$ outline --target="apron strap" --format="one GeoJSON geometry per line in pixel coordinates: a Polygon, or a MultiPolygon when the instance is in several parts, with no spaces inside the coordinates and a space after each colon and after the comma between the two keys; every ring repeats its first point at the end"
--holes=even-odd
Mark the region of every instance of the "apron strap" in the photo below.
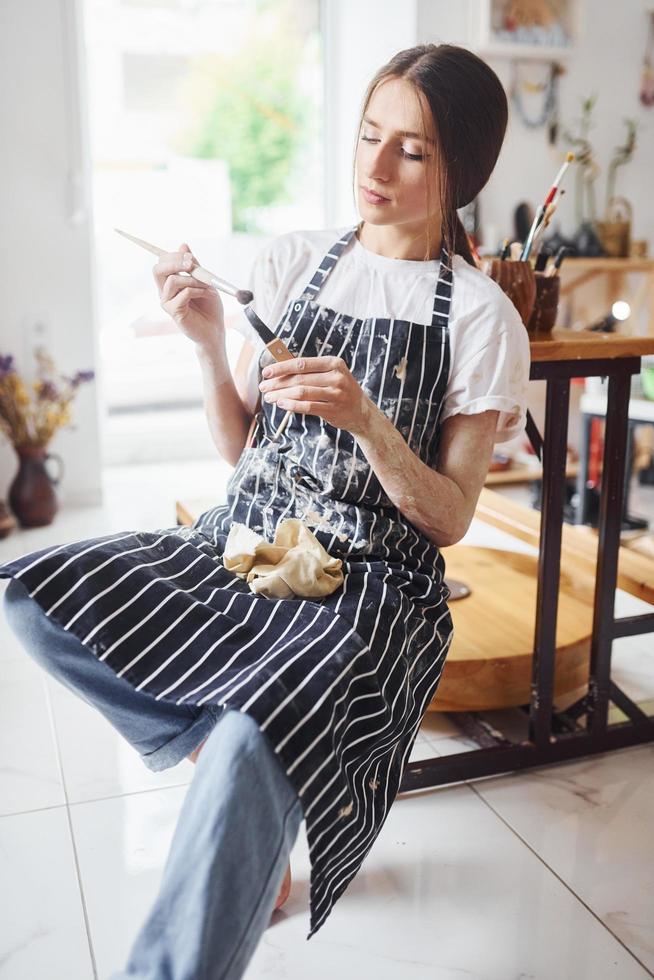
{"type": "MultiPolygon", "coordinates": [[[[453,278],[450,257],[444,246],[441,251],[439,276],[436,285],[432,317],[432,325],[447,329],[450,311],[453,278]]],[[[358,224],[346,232],[330,249],[323,258],[318,268],[300,296],[300,300],[309,301],[313,300],[358,228],[358,224]]]]}
{"type": "Polygon", "coordinates": [[[325,255],[310,281],[301,294],[300,299],[305,300],[313,300],[330,273],[343,251],[354,235],[358,226],[358,224],[345,233],[330,249],[325,255]]]}
{"type": "Polygon", "coordinates": [[[450,257],[444,246],[441,251],[439,275],[435,292],[432,319],[432,325],[447,330],[450,312],[453,278],[450,257]]]}

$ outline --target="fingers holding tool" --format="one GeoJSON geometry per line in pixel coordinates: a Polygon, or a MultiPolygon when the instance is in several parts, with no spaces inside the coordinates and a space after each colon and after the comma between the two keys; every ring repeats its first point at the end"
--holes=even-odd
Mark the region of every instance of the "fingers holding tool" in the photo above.
{"type": "MultiPolygon", "coordinates": [[[[287,415],[294,413],[317,415],[335,427],[345,429],[355,434],[365,431],[370,411],[370,400],[350,371],[342,358],[332,355],[292,359],[266,366],[260,386],[263,399],[288,410],[287,415]]],[[[286,423],[286,416],[274,436],[275,439],[286,423]]]]}

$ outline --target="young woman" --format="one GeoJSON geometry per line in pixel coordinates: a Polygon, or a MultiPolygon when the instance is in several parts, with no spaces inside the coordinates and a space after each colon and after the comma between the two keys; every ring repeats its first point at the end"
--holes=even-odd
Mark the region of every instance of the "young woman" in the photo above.
{"type": "Polygon", "coordinates": [[[507,102],[498,78],[480,59],[460,47],[427,45],[400,52],[377,73],[366,93],[356,152],[355,193],[361,220],[354,228],[284,234],[260,253],[251,281],[256,311],[297,357],[270,364],[249,344],[233,380],[227,361],[220,294],[181,274],[196,263],[186,244],[161,258],[153,269],[163,307],[195,345],[201,366],[209,426],[220,454],[235,465],[226,503],[203,513],[192,527],[118,533],[32,553],[5,564],[7,617],[44,667],[103,712],[156,772],[190,755],[198,764],[178,821],[158,899],[135,941],[124,978],[238,978],[288,885],[288,857],[304,817],[311,861],[311,937],[320,927],[369,852],[393,803],[421,720],[437,688],[453,634],[441,548],[462,538],[471,520],[495,443],[522,431],[529,357],[526,332],[511,302],[473,263],[456,211],[477,195],[489,178],[502,144],[507,118],[507,102]],[[344,585],[322,599],[266,599],[224,568],[221,559],[231,523],[242,522],[269,537],[286,517],[302,517],[329,553],[343,558],[344,585]],[[288,408],[294,413],[278,443],[271,439],[288,408]]]}

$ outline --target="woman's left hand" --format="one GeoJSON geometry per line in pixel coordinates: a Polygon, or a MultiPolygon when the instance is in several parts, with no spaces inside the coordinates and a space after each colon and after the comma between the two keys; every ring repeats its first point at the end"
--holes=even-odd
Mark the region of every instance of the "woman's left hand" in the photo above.
{"type": "Polygon", "coordinates": [[[297,357],[269,365],[263,370],[263,379],[259,386],[264,400],[277,404],[280,409],[289,410],[297,413],[318,415],[333,426],[347,430],[355,435],[365,433],[370,423],[372,415],[376,407],[353,376],[342,358],[336,356],[297,357]]]}

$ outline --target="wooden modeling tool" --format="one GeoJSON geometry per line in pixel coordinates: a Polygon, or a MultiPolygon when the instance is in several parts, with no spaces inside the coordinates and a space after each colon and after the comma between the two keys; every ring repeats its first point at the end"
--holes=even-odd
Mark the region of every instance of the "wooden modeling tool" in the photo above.
{"type": "Polygon", "coordinates": [[[272,437],[271,441],[275,442],[284,430],[290,418],[293,413],[291,411],[287,411],[278,428],[272,437]]]}

